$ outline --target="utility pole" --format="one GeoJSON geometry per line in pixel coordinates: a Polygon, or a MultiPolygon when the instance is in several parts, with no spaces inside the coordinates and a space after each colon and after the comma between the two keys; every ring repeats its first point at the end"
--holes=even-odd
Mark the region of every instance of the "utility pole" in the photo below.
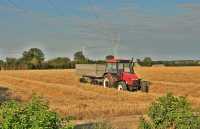
{"type": "Polygon", "coordinates": [[[119,32],[115,33],[117,34],[113,33],[112,38],[113,51],[113,55],[116,57],[118,57],[118,50],[120,43],[120,33],[119,32]]]}

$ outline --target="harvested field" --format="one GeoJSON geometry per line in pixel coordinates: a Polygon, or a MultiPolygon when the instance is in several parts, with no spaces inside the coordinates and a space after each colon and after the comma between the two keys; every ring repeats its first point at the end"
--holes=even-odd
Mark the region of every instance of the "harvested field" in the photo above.
{"type": "Polygon", "coordinates": [[[105,89],[99,86],[93,87],[95,86],[80,84],[73,70],[44,70],[42,71],[6,71],[0,73],[0,84],[7,87],[12,90],[15,95],[13,96],[20,96],[22,100],[26,100],[30,98],[33,93],[36,93],[41,96],[49,100],[50,107],[54,110],[58,111],[62,115],[71,115],[76,116],[80,119],[87,119],[99,117],[113,116],[135,114],[141,114],[147,109],[146,107],[150,104],[151,100],[155,97],[147,94],[126,92],[119,92],[114,89],[105,89]]]}
{"type": "Polygon", "coordinates": [[[162,67],[142,68],[138,68],[140,67],[136,68],[137,73],[143,78],[150,81],[152,84],[151,88],[150,93],[157,95],[162,94],[164,94],[168,92],[172,92],[175,95],[180,96],[184,96],[188,98],[195,108],[196,107],[200,107],[200,98],[199,100],[200,92],[200,67],[162,67]]]}
{"type": "Polygon", "coordinates": [[[149,107],[150,103],[154,101],[156,97],[160,96],[168,92],[172,92],[176,95],[187,96],[188,99],[192,104],[194,108],[200,108],[200,67],[155,67],[149,68],[137,67],[136,72],[142,77],[148,80],[152,83],[149,94],[138,92],[119,92],[114,89],[105,89],[99,86],[94,86],[85,84],[81,84],[78,82],[78,78],[75,74],[74,70],[56,70],[14,71],[0,71],[0,86],[3,88],[8,88],[12,94],[12,96],[16,96],[20,97],[20,99],[25,101],[31,97],[33,93],[35,93],[47,99],[49,102],[51,109],[56,111],[62,115],[70,115],[75,116],[79,119],[85,119],[106,118],[118,116],[135,115],[140,115],[145,113],[149,107]]]}

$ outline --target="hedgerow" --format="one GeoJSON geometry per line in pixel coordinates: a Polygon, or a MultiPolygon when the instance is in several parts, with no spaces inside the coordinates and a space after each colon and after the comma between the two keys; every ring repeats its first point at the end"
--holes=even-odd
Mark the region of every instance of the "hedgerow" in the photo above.
{"type": "Polygon", "coordinates": [[[141,119],[140,126],[139,128],[142,129],[169,129],[167,128],[174,129],[200,129],[200,117],[194,114],[196,113],[192,112],[192,109],[189,103],[187,102],[185,97],[176,97],[171,94],[167,94],[166,96],[158,98],[151,106],[148,113],[148,117],[146,119],[144,118],[141,119]]]}

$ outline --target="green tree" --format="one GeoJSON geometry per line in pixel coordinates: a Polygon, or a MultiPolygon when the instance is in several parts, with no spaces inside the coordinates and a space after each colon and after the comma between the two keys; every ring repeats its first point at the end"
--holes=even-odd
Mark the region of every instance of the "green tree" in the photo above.
{"type": "Polygon", "coordinates": [[[1,68],[4,64],[4,61],[2,60],[0,60],[0,66],[1,68]]]}
{"type": "Polygon", "coordinates": [[[6,60],[6,64],[9,65],[16,65],[17,64],[17,60],[18,59],[14,58],[7,57],[6,60]]]}
{"type": "Polygon", "coordinates": [[[57,58],[47,61],[50,68],[71,68],[71,63],[69,58],[67,57],[57,57],[57,58]]]}
{"type": "Polygon", "coordinates": [[[33,57],[31,61],[30,59],[30,63],[34,66],[37,66],[42,63],[35,57],[33,57]]]}
{"type": "Polygon", "coordinates": [[[74,60],[76,61],[85,60],[86,58],[83,53],[82,51],[79,51],[75,53],[74,56],[74,60]]]}
{"type": "Polygon", "coordinates": [[[63,126],[63,123],[57,113],[50,111],[49,107],[48,107],[46,102],[44,100],[37,98],[39,97],[34,97],[29,103],[25,104],[19,103],[15,101],[11,101],[3,103],[0,107],[0,129],[73,129],[73,126],[67,124],[63,126]]]}
{"type": "Polygon", "coordinates": [[[150,118],[146,120],[144,119],[141,120],[140,129],[170,129],[168,128],[175,129],[199,129],[200,127],[200,118],[199,116],[195,116],[193,112],[192,111],[190,104],[188,103],[184,97],[176,97],[171,94],[167,94],[166,96],[158,98],[151,106],[148,113],[148,118],[150,118]]]}
{"type": "Polygon", "coordinates": [[[74,61],[78,63],[86,63],[88,60],[84,55],[82,51],[79,51],[75,53],[74,56],[74,61]]]}
{"type": "Polygon", "coordinates": [[[140,65],[143,65],[142,61],[140,60],[142,59],[136,59],[136,63],[140,65]]]}
{"type": "Polygon", "coordinates": [[[0,64],[4,64],[4,61],[2,60],[0,60],[0,64]]]}
{"type": "Polygon", "coordinates": [[[43,52],[41,52],[43,51],[37,48],[32,48],[27,51],[24,51],[23,54],[22,60],[20,60],[27,64],[32,68],[39,68],[44,60],[45,58],[45,56],[43,52]]]}
{"type": "Polygon", "coordinates": [[[5,61],[6,69],[15,69],[17,66],[17,59],[16,58],[6,57],[6,63],[5,61]]]}
{"type": "Polygon", "coordinates": [[[152,59],[149,57],[145,57],[143,60],[143,66],[152,66],[152,59]]]}

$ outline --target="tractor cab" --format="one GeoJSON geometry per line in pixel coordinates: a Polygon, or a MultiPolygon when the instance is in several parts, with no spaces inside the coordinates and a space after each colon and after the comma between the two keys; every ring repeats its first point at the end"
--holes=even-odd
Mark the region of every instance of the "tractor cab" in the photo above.
{"type": "Polygon", "coordinates": [[[124,73],[122,72],[130,73],[134,74],[134,64],[133,60],[118,59],[114,59],[114,58],[112,59],[108,59],[106,62],[106,72],[111,73],[124,73]]]}
{"type": "Polygon", "coordinates": [[[125,89],[132,90],[137,89],[135,90],[140,89],[140,80],[136,73],[134,71],[134,63],[132,58],[132,60],[118,59],[113,58],[111,59],[107,59],[106,64],[106,75],[104,77],[104,87],[105,87],[117,84],[119,88],[117,89],[121,89],[121,88],[125,90],[125,89]]]}

